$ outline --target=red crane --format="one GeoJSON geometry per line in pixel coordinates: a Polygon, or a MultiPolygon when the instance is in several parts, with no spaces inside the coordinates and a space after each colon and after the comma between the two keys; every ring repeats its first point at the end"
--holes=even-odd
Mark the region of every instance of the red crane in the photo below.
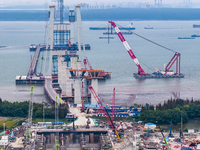
{"type": "Polygon", "coordinates": [[[93,70],[92,66],[90,65],[88,60],[86,56],[86,64],[88,64],[89,69],[92,70],[93,70]]]}
{"type": "Polygon", "coordinates": [[[122,34],[119,29],[113,21],[109,21],[109,23],[111,23],[118,35],[120,39],[124,45],[131,58],[132,58],[135,64],[137,65],[138,69],[138,74],[141,75],[146,75],[146,74],[142,68],[141,67],[138,60],[135,55],[131,49],[129,45],[122,34]]]}
{"type": "Polygon", "coordinates": [[[103,105],[101,101],[102,99],[95,91],[92,86],[89,86],[89,88],[95,99],[96,99],[97,103],[102,110],[105,114],[105,116],[109,124],[113,130],[116,134],[117,136],[117,140],[121,140],[121,138],[120,138],[118,133],[114,126],[112,119],[111,119],[109,114],[103,105]]]}
{"type": "Polygon", "coordinates": [[[113,89],[113,93],[112,106],[112,118],[111,116],[112,120],[113,121],[114,121],[115,109],[115,88],[113,89]]]}
{"type": "MultiPolygon", "coordinates": [[[[112,106],[112,118],[111,116],[112,121],[114,121],[115,113],[115,88],[113,89],[113,93],[112,106]]],[[[120,121],[120,123],[116,128],[116,130],[119,128],[122,123],[122,121],[120,121]]]]}
{"type": "Polygon", "coordinates": [[[84,89],[83,80],[82,83],[82,112],[84,112],[84,89]]]}
{"type": "MultiPolygon", "coordinates": [[[[118,35],[120,39],[124,45],[130,56],[133,60],[136,65],[137,65],[138,69],[138,73],[137,75],[133,75],[137,78],[154,78],[152,77],[159,78],[171,77],[176,78],[183,78],[184,76],[184,75],[180,73],[180,53],[174,51],[175,53],[175,54],[172,58],[168,64],[164,69],[164,71],[158,71],[158,72],[155,77],[155,75],[147,75],[141,67],[138,60],[132,50],[117,26],[114,21],[109,21],[109,23],[111,23],[118,35]],[[176,73],[172,72],[169,71],[172,66],[176,61],[176,73]]],[[[141,36],[139,36],[153,43],[171,51],[173,51],[161,45],[151,41],[141,36]]]]}

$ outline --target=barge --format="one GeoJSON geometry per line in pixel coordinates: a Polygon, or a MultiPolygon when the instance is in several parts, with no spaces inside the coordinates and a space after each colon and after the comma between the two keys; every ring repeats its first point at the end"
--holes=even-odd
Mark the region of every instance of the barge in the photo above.
{"type": "Polygon", "coordinates": [[[44,84],[45,80],[45,78],[43,77],[37,77],[27,78],[27,76],[16,76],[15,81],[16,84],[44,84]]]}
{"type": "Polygon", "coordinates": [[[139,75],[138,73],[133,73],[133,75],[136,79],[140,79],[155,78],[184,78],[184,75],[183,74],[177,75],[179,74],[167,75],[159,74],[155,73],[143,75],[139,75]]]}

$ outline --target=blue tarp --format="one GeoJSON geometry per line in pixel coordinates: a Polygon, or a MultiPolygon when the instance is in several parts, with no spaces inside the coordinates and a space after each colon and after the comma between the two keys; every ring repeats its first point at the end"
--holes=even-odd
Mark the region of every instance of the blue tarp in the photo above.
{"type": "Polygon", "coordinates": [[[151,123],[146,123],[146,125],[155,125],[157,124],[151,123]]]}
{"type": "Polygon", "coordinates": [[[188,147],[182,147],[181,150],[194,150],[192,148],[188,147]]]}
{"type": "MultiPolygon", "coordinates": [[[[99,105],[95,104],[86,104],[83,106],[88,107],[99,107],[99,105]]],[[[105,107],[109,107],[107,105],[103,105],[105,107]]]]}
{"type": "Polygon", "coordinates": [[[3,134],[7,131],[3,132],[1,132],[0,135],[5,135],[3,134]]]}

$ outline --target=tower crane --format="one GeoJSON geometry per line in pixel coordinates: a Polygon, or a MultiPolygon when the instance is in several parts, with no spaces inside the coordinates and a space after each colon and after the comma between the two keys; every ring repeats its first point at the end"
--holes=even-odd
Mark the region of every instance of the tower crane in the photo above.
{"type": "Polygon", "coordinates": [[[94,90],[92,86],[89,86],[89,88],[95,99],[96,99],[97,103],[102,110],[105,114],[105,116],[110,126],[116,134],[117,136],[117,140],[122,140],[119,135],[115,127],[111,118],[109,114],[103,105],[101,101],[102,99],[94,90]]]}

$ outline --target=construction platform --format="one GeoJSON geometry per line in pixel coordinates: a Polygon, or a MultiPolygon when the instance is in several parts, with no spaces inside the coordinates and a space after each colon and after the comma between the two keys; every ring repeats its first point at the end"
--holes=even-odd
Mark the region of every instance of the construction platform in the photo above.
{"type": "Polygon", "coordinates": [[[156,78],[184,78],[184,75],[182,74],[178,75],[174,74],[176,75],[158,75],[152,74],[140,75],[136,73],[133,73],[133,76],[137,79],[141,79],[156,78]]]}

